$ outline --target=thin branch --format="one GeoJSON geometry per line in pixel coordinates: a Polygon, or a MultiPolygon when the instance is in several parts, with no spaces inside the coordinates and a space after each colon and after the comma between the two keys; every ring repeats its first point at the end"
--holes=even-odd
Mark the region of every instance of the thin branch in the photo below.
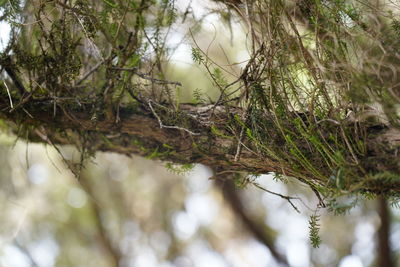
{"type": "Polygon", "coordinates": [[[317,124],[319,124],[325,121],[330,122],[336,125],[341,125],[341,123],[335,120],[331,119],[323,119],[318,121],[317,120],[317,124]]]}
{"type": "Polygon", "coordinates": [[[104,62],[105,60],[103,56],[101,54],[100,50],[89,35],[85,28],[84,24],[74,11],[73,12],[73,13],[81,26],[86,37],[89,41],[89,43],[92,47],[95,52],[96,56],[102,60],[99,62],[104,62]]]}
{"type": "MultiPolygon", "coordinates": [[[[24,23],[11,20],[12,23],[17,25],[24,26],[28,26],[36,24],[42,21],[44,19],[41,19],[30,22],[24,23]]],[[[11,2],[8,0],[8,3],[11,8],[12,13],[15,18],[19,17],[18,16],[17,13],[18,13],[14,8],[11,2]]],[[[53,12],[56,8],[57,7],[53,7],[49,12],[49,13],[53,13],[53,12]]],[[[0,20],[4,20],[2,19],[8,16],[6,14],[1,17],[0,16],[0,20]]]]}
{"type": "Polygon", "coordinates": [[[13,82],[15,86],[19,91],[21,95],[22,96],[27,91],[17,76],[14,71],[11,67],[11,60],[8,56],[5,60],[0,61],[0,63],[6,72],[13,82]]]}
{"type": "Polygon", "coordinates": [[[234,159],[234,160],[236,163],[239,159],[242,148],[242,143],[244,130],[244,126],[242,126],[241,131],[239,136],[238,141],[236,152],[234,159]]]}
{"type": "Polygon", "coordinates": [[[75,84],[78,85],[79,85],[84,81],[93,73],[106,61],[104,60],[103,60],[99,62],[91,69],[75,84]]]}
{"type": "Polygon", "coordinates": [[[224,195],[225,199],[230,206],[235,216],[241,220],[243,224],[249,232],[253,234],[254,237],[268,248],[273,258],[281,264],[281,266],[289,266],[285,257],[276,249],[274,239],[268,230],[268,225],[261,223],[259,223],[253,218],[247,214],[240,198],[231,179],[224,180],[218,179],[215,184],[220,188],[224,195]]]}
{"type": "Polygon", "coordinates": [[[301,202],[301,199],[297,197],[292,197],[284,195],[271,191],[267,189],[266,189],[258,184],[259,183],[252,182],[251,184],[260,189],[264,191],[273,195],[278,196],[288,201],[291,206],[299,213],[300,213],[300,210],[293,204],[292,200],[300,200],[301,202]]]}
{"type": "Polygon", "coordinates": [[[9,89],[5,81],[3,81],[4,84],[6,88],[7,93],[9,98],[11,109],[13,109],[14,108],[13,103],[9,89]]]}
{"type": "Polygon", "coordinates": [[[132,72],[136,75],[143,79],[149,80],[150,81],[154,83],[161,84],[170,84],[178,86],[182,86],[181,82],[163,80],[154,78],[149,76],[150,75],[142,73],[138,71],[137,72],[137,68],[127,68],[113,67],[109,68],[113,70],[128,71],[132,72]]]}
{"type": "Polygon", "coordinates": [[[32,255],[30,251],[18,241],[16,240],[14,240],[13,245],[15,245],[29,260],[31,264],[29,265],[35,267],[39,267],[38,263],[35,260],[32,255]]]}
{"type": "Polygon", "coordinates": [[[13,107],[9,112],[12,112],[22,106],[30,100],[32,96],[32,92],[30,92],[27,96],[23,98],[20,102],[13,107]]]}
{"type": "Polygon", "coordinates": [[[115,267],[119,266],[119,263],[122,257],[122,253],[117,246],[115,246],[110,236],[110,234],[104,222],[102,208],[96,200],[94,193],[94,189],[89,180],[89,176],[88,177],[86,173],[79,181],[81,186],[84,191],[88,194],[90,201],[89,203],[94,215],[93,217],[101,243],[106,250],[112,258],[113,262],[111,266],[115,266],[115,267]]]}
{"type": "Polygon", "coordinates": [[[128,87],[126,89],[131,97],[137,101],[139,103],[143,104],[143,101],[137,96],[135,94],[132,88],[128,87]]]}
{"type": "Polygon", "coordinates": [[[200,135],[200,133],[196,133],[189,130],[188,129],[177,126],[168,126],[163,124],[160,117],[158,116],[153,107],[150,103],[155,101],[150,100],[149,99],[148,104],[153,114],[157,119],[159,123],[161,129],[164,128],[177,129],[185,131],[192,135],[200,135]]]}
{"type": "Polygon", "coordinates": [[[55,3],[66,9],[67,9],[73,12],[74,13],[76,13],[83,16],[90,16],[89,14],[82,12],[83,11],[77,8],[73,7],[72,7],[64,3],[63,3],[59,0],[57,0],[55,3]]]}
{"type": "Polygon", "coordinates": [[[22,109],[32,120],[34,118],[32,114],[28,112],[25,108],[22,108],[22,109]]]}

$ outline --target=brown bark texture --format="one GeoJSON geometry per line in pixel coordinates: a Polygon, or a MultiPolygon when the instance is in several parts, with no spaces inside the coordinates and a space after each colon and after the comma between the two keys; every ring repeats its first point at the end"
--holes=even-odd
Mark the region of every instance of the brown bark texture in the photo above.
{"type": "MultiPolygon", "coordinates": [[[[52,145],[76,145],[92,152],[103,151],[120,153],[130,155],[134,154],[182,164],[200,163],[222,171],[219,173],[239,173],[262,174],[272,172],[298,178],[304,182],[310,182],[297,176],[300,174],[309,175],[306,170],[293,169],[288,162],[278,161],[263,153],[258,153],[256,148],[249,138],[229,137],[223,133],[232,134],[225,128],[234,115],[241,115],[242,110],[238,108],[231,108],[231,113],[226,113],[224,109],[217,106],[198,106],[183,104],[179,107],[179,112],[185,116],[188,121],[185,126],[190,128],[164,124],[157,113],[153,113],[148,104],[143,105],[134,111],[121,108],[119,114],[118,123],[115,118],[93,120],[92,115],[84,110],[67,110],[54,105],[51,100],[43,99],[36,100],[32,99],[19,110],[10,110],[10,103],[8,98],[4,96],[0,99],[1,118],[6,121],[11,122],[17,134],[31,141],[46,143],[52,145]],[[215,134],[215,128],[222,130],[215,134]]],[[[368,152],[364,158],[360,158],[360,164],[372,171],[398,171],[398,166],[388,163],[397,160],[397,151],[392,151],[393,143],[398,141],[398,131],[383,126],[375,127],[367,128],[367,135],[368,152]],[[385,148],[393,154],[382,154],[385,148]]],[[[370,180],[366,183],[356,184],[361,188],[355,188],[379,193],[397,191],[400,187],[400,182],[391,180],[385,184],[378,180],[370,180]]],[[[308,177],[317,184],[321,182],[312,177],[308,177]]],[[[330,170],[320,170],[328,175],[330,170]]],[[[282,143],[282,150],[286,149],[282,143]]]]}
{"type": "Polygon", "coordinates": [[[219,92],[218,100],[200,101],[193,99],[193,104],[180,104],[174,91],[181,83],[167,81],[164,70],[168,55],[165,32],[169,33],[177,15],[182,17],[182,23],[188,13],[178,14],[174,6],[147,0],[123,2],[114,5],[101,1],[27,1],[25,7],[16,13],[15,7],[8,7],[8,18],[36,22],[16,24],[10,44],[0,55],[1,74],[4,79],[0,86],[0,117],[20,138],[55,145],[76,145],[86,157],[100,150],[135,155],[183,164],[201,163],[219,171],[216,175],[231,173],[262,174],[271,172],[296,178],[309,185],[313,190],[329,198],[350,193],[372,193],[395,197],[400,189],[398,151],[400,147],[400,127],[399,108],[400,90],[397,71],[400,63],[398,55],[400,25],[396,19],[386,22],[381,15],[392,16],[390,10],[355,6],[352,12],[340,1],[333,5],[319,5],[317,1],[215,1],[222,3],[220,12],[232,11],[248,30],[249,60],[233,82],[225,78],[224,69],[209,57],[207,51],[202,51],[193,35],[192,61],[205,70],[219,92]],[[345,13],[353,23],[343,20],[345,13]],[[156,29],[153,36],[149,36],[151,28],[156,29]],[[366,16],[356,16],[358,11],[366,16]],[[353,51],[363,51],[361,56],[353,51]]]}

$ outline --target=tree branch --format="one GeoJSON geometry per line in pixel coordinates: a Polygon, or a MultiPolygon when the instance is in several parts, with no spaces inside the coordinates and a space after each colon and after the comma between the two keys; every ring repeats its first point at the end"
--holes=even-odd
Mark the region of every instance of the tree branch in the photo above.
{"type": "Polygon", "coordinates": [[[288,267],[288,263],[284,255],[281,254],[276,248],[274,243],[274,239],[270,234],[273,230],[264,224],[259,224],[252,218],[247,214],[233,182],[231,179],[226,179],[222,180],[217,180],[216,185],[220,188],[224,195],[225,199],[231,208],[234,214],[238,217],[245,227],[256,239],[267,247],[276,261],[288,267]]]}
{"type": "Polygon", "coordinates": [[[98,232],[99,239],[104,248],[109,254],[111,258],[112,262],[112,266],[118,267],[120,262],[122,258],[122,254],[118,248],[114,245],[109,235],[109,233],[104,223],[104,218],[102,218],[102,210],[98,203],[96,203],[94,194],[92,186],[88,180],[88,177],[84,176],[79,180],[83,190],[89,195],[90,203],[91,208],[95,216],[93,216],[98,232]]]}
{"type": "Polygon", "coordinates": [[[378,211],[381,223],[378,230],[378,266],[392,267],[393,265],[391,249],[390,242],[390,213],[386,199],[380,196],[377,200],[378,207],[378,211]]]}
{"type": "MultiPolygon", "coordinates": [[[[100,151],[110,151],[129,155],[134,154],[179,163],[201,163],[210,167],[227,170],[231,172],[244,172],[258,174],[273,172],[298,178],[302,181],[315,186],[326,186],[328,178],[334,174],[327,168],[318,170],[327,177],[324,181],[298,166],[292,166],[290,159],[278,159],[260,151],[248,136],[244,135],[240,141],[243,147],[238,158],[237,152],[238,142],[237,138],[232,138],[236,133],[231,131],[233,126],[227,126],[227,122],[231,121],[233,114],[241,115],[243,111],[239,108],[230,107],[230,113],[218,107],[213,110],[208,106],[197,106],[182,104],[177,108],[165,106],[160,107],[152,105],[153,111],[144,103],[134,110],[130,108],[120,108],[121,121],[117,123],[111,119],[99,117],[96,121],[90,113],[91,106],[81,105],[72,109],[67,105],[76,105],[75,101],[60,103],[60,111],[54,116],[51,111],[54,107],[51,99],[36,99],[32,97],[29,102],[18,106],[18,99],[14,99],[14,105],[19,107],[9,112],[0,112],[0,118],[7,121],[16,123],[15,131],[19,129],[18,125],[23,125],[25,130],[31,129],[28,136],[30,141],[43,142],[47,143],[50,139],[54,144],[72,144],[79,147],[84,145],[78,141],[84,137],[87,147],[91,152],[100,151]],[[179,120],[174,121],[175,127],[165,127],[164,123],[171,125],[167,112],[175,112],[174,110],[180,111],[172,116],[179,116],[179,120]],[[164,127],[159,126],[162,118],[164,127]]],[[[391,147],[398,145],[400,140],[398,130],[383,127],[379,128],[374,127],[367,134],[367,153],[364,158],[359,158],[363,167],[371,173],[378,171],[391,171],[400,173],[398,165],[392,163],[398,160],[396,152],[391,147]]],[[[360,180],[354,186],[355,190],[365,190],[377,193],[399,191],[400,187],[400,182],[392,179],[384,183],[378,179],[362,180],[366,173],[359,173],[360,180]]],[[[0,110],[9,110],[9,100],[7,94],[2,94],[0,98],[0,110]]],[[[239,132],[244,125],[238,125],[235,131],[239,132]]],[[[287,149],[283,143],[281,149],[287,149]]],[[[314,156],[319,158],[319,153],[314,156]]]]}

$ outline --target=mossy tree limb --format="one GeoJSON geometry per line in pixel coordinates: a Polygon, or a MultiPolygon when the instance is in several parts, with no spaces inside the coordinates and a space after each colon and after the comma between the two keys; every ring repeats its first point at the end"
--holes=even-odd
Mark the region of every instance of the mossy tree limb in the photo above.
{"type": "Polygon", "coordinates": [[[361,192],[397,196],[400,191],[400,166],[398,158],[400,114],[399,59],[398,53],[400,30],[394,11],[388,6],[377,7],[369,5],[370,1],[322,1],[318,0],[296,1],[215,1],[225,4],[222,9],[233,8],[248,30],[250,59],[233,82],[227,80],[223,69],[193,42],[193,60],[207,71],[214,86],[220,93],[217,100],[204,101],[200,94],[197,105],[181,104],[176,94],[181,83],[167,80],[164,70],[168,60],[167,36],[178,17],[187,18],[187,14],[177,10],[174,1],[133,0],[125,1],[14,1],[5,3],[5,17],[13,26],[12,40],[0,57],[3,79],[0,90],[0,115],[21,138],[53,144],[74,144],[85,152],[106,151],[140,155],[178,163],[202,163],[225,173],[242,172],[256,174],[272,172],[294,177],[310,185],[314,191],[328,197],[361,192]]]}
{"type": "MultiPolygon", "coordinates": [[[[9,99],[3,94],[0,99],[0,109],[6,111],[1,114],[2,119],[13,123],[16,133],[33,141],[55,144],[83,146],[90,151],[105,151],[121,153],[129,155],[134,154],[183,164],[190,163],[199,163],[228,172],[243,172],[253,174],[261,174],[271,172],[278,173],[299,178],[303,181],[319,188],[324,186],[337,188],[337,183],[331,181],[333,174],[327,169],[318,169],[320,176],[314,177],[305,166],[298,165],[297,168],[293,168],[292,162],[283,158],[277,159],[263,152],[257,152],[257,146],[252,141],[251,137],[246,136],[239,142],[238,138],[228,138],[236,133],[231,131],[232,125],[241,128],[232,117],[240,116],[243,110],[236,108],[230,110],[234,113],[228,114],[219,107],[182,104],[179,108],[180,117],[187,119],[182,125],[173,125],[177,128],[162,128],[158,120],[147,105],[138,106],[136,110],[121,108],[118,123],[113,119],[102,118],[94,121],[90,113],[85,112],[85,108],[81,106],[68,109],[56,107],[58,110],[53,117],[53,102],[45,100],[31,100],[21,108],[10,111],[9,99]],[[242,146],[239,158],[235,159],[238,146],[242,146]],[[191,134],[183,129],[187,128],[196,134],[191,134]]],[[[395,192],[400,189],[400,182],[392,179],[387,181],[385,177],[372,177],[377,173],[395,173],[399,172],[398,166],[393,163],[397,158],[397,148],[400,134],[397,130],[374,126],[367,129],[367,152],[364,156],[359,158],[359,166],[354,166],[353,180],[341,185],[341,190],[365,190],[377,193],[395,192]]],[[[290,144],[282,143],[281,153],[289,153],[290,144]]],[[[312,162],[320,159],[308,155],[308,161],[312,162]]],[[[342,156],[350,159],[352,155],[348,152],[342,156]]],[[[354,127],[349,122],[346,128],[354,127]]]]}

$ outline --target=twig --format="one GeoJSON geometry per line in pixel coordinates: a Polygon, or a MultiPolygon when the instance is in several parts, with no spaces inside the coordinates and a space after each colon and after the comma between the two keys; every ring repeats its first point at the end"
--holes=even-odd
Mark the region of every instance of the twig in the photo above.
{"type": "MultiPolygon", "coordinates": [[[[42,21],[44,19],[40,19],[38,20],[26,23],[19,22],[11,20],[11,22],[17,24],[17,25],[26,26],[32,25],[38,23],[42,21]]],[[[11,8],[11,10],[13,14],[15,17],[15,18],[19,17],[17,15],[17,13],[12,4],[10,1],[11,0],[8,0],[8,3],[11,8]]],[[[8,15],[6,14],[0,17],[0,21],[8,15]]],[[[53,9],[48,13],[52,13],[56,8],[57,7],[53,7],[53,9]]]]}
{"type": "Polygon", "coordinates": [[[318,121],[317,120],[317,124],[319,124],[325,121],[331,122],[337,125],[341,125],[341,123],[335,120],[331,119],[322,119],[318,121]]]}
{"type": "Polygon", "coordinates": [[[242,126],[238,141],[236,153],[234,159],[234,160],[236,163],[239,159],[242,148],[242,143],[244,130],[244,126],[242,126]]]}
{"type": "Polygon", "coordinates": [[[277,249],[275,244],[275,240],[270,230],[269,226],[265,224],[261,224],[246,212],[242,201],[238,193],[232,180],[225,181],[223,180],[217,180],[216,184],[222,191],[227,202],[233,211],[235,216],[243,222],[243,226],[251,233],[253,234],[255,238],[267,247],[276,261],[280,263],[279,266],[289,266],[286,259],[285,255],[281,254],[277,249]]]}
{"type": "Polygon", "coordinates": [[[139,103],[143,104],[143,101],[137,96],[135,94],[132,88],[128,86],[126,89],[131,97],[134,99],[139,103]]]}
{"type": "Polygon", "coordinates": [[[32,96],[32,92],[31,92],[17,104],[9,111],[11,113],[12,112],[21,106],[22,106],[30,100],[32,96]]]}
{"type": "Polygon", "coordinates": [[[4,84],[6,88],[7,93],[9,98],[11,109],[13,109],[14,108],[10,92],[8,87],[5,81],[3,81],[4,84]]]}
{"type": "Polygon", "coordinates": [[[85,28],[85,27],[82,22],[80,18],[79,18],[75,12],[76,11],[72,11],[82,28],[84,32],[85,35],[89,41],[89,43],[92,47],[95,52],[96,56],[101,59],[101,62],[104,62],[105,60],[101,54],[100,50],[99,49],[93,41],[91,37],[89,35],[85,28]]]}
{"type": "Polygon", "coordinates": [[[311,189],[315,194],[319,201],[319,202],[318,206],[322,208],[326,208],[326,205],[323,200],[320,194],[317,190],[317,189],[312,186],[310,186],[311,189]]]}
{"type": "Polygon", "coordinates": [[[94,72],[106,61],[103,60],[99,62],[90,70],[75,84],[78,85],[82,83],[84,81],[94,72]]]}
{"type": "Polygon", "coordinates": [[[38,263],[37,263],[28,249],[24,246],[17,240],[15,239],[13,243],[21,252],[25,254],[25,255],[29,260],[31,264],[29,265],[35,267],[39,267],[38,263]]]}
{"type": "Polygon", "coordinates": [[[258,184],[258,183],[253,182],[250,184],[252,184],[256,187],[268,193],[272,194],[276,196],[278,196],[288,201],[293,208],[299,213],[300,213],[300,210],[293,204],[292,200],[300,200],[301,202],[301,199],[297,197],[292,197],[284,195],[271,191],[267,189],[266,189],[258,184]]]}
{"type": "Polygon", "coordinates": [[[17,76],[14,71],[11,67],[11,60],[8,56],[4,61],[0,61],[0,63],[6,72],[13,82],[15,86],[19,91],[22,97],[27,91],[17,76]]]}
{"type": "Polygon", "coordinates": [[[179,86],[183,86],[182,85],[180,82],[170,81],[153,78],[146,74],[137,71],[137,68],[125,68],[113,67],[109,69],[115,70],[126,71],[134,72],[133,73],[143,79],[149,80],[155,83],[162,84],[171,84],[179,86]]]}
{"type": "Polygon", "coordinates": [[[65,4],[58,0],[59,1],[55,1],[55,3],[66,9],[71,10],[73,12],[83,16],[87,16],[89,15],[85,13],[81,11],[82,10],[74,7],[68,6],[70,5],[65,4]]]}
{"type": "Polygon", "coordinates": [[[342,126],[340,126],[341,133],[344,140],[349,150],[349,151],[352,156],[354,160],[356,165],[360,164],[359,163],[358,159],[350,143],[342,126]]]}
{"type": "Polygon", "coordinates": [[[207,48],[206,52],[203,51],[200,47],[196,41],[192,32],[190,28],[189,30],[190,34],[194,43],[199,51],[205,56],[206,60],[203,64],[206,70],[210,76],[213,81],[220,91],[220,93],[219,97],[212,107],[213,112],[220,103],[221,101],[224,97],[227,97],[225,93],[228,88],[233,85],[240,81],[241,77],[240,77],[234,81],[227,85],[223,86],[222,85],[218,83],[210,69],[209,64],[209,62],[217,66],[233,76],[235,76],[235,74],[227,70],[221,66],[211,59],[208,55],[208,51],[211,45],[214,41],[216,37],[216,35],[214,35],[214,37],[207,48]]]}
{"type": "Polygon", "coordinates": [[[96,228],[100,243],[101,243],[109,254],[113,263],[111,266],[120,266],[117,264],[121,261],[122,253],[118,247],[114,245],[113,240],[110,235],[110,233],[105,223],[102,219],[104,214],[104,210],[101,206],[94,193],[95,192],[93,186],[89,181],[91,177],[84,173],[82,179],[79,180],[81,187],[87,194],[90,200],[89,204],[92,211],[94,215],[93,217],[94,221],[94,225],[96,228]]]}
{"type": "Polygon", "coordinates": [[[34,118],[33,115],[32,115],[24,108],[22,108],[25,113],[31,118],[33,119],[34,118]]]}
{"type": "Polygon", "coordinates": [[[151,106],[151,102],[155,102],[151,100],[148,100],[148,104],[153,114],[157,119],[159,123],[161,129],[164,128],[177,129],[185,131],[192,135],[200,135],[200,133],[196,133],[189,130],[188,129],[177,126],[168,126],[163,124],[160,118],[155,111],[152,105],[151,106]]]}

